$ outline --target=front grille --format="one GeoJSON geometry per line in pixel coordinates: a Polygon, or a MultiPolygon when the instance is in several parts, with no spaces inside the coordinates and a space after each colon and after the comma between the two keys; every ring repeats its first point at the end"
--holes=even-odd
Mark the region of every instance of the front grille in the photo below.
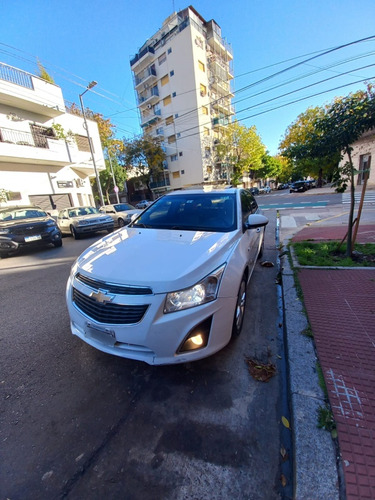
{"type": "Polygon", "coordinates": [[[149,305],[125,305],[110,303],[98,303],[95,299],[87,296],[73,287],[73,301],[77,308],[78,308],[89,317],[100,323],[113,324],[134,324],[141,321],[149,305]]]}
{"type": "Polygon", "coordinates": [[[11,228],[11,232],[16,235],[27,236],[38,234],[44,234],[46,231],[47,227],[45,223],[34,224],[30,224],[18,227],[11,228]]]}
{"type": "Polygon", "coordinates": [[[126,295],[148,295],[153,293],[150,287],[136,287],[128,285],[122,285],[111,283],[105,282],[100,280],[96,280],[83,275],[77,272],[75,278],[82,283],[92,288],[97,290],[101,289],[111,293],[126,295]]]}

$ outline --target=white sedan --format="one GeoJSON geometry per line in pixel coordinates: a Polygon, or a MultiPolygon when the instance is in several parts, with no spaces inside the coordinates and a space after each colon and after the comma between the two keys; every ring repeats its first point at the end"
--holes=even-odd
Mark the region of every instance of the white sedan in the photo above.
{"type": "Polygon", "coordinates": [[[155,365],[190,362],[213,354],[223,348],[233,336],[239,335],[242,327],[246,302],[247,286],[257,259],[263,248],[265,227],[269,220],[259,213],[256,201],[249,190],[231,188],[206,192],[201,190],[172,192],[160,198],[129,225],[101,239],[84,251],[72,267],[66,290],[66,296],[72,333],[95,348],[110,354],[142,361],[155,365]]]}

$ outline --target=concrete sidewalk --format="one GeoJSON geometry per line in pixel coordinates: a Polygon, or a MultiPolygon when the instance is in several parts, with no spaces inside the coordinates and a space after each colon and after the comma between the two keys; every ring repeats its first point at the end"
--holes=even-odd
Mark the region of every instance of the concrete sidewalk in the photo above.
{"type": "MultiPolygon", "coordinates": [[[[298,276],[303,295],[303,305],[295,292],[293,274],[285,255],[282,259],[284,297],[286,320],[295,456],[295,499],[329,499],[345,498],[349,499],[375,499],[375,268],[362,269],[299,269],[298,276]],[[337,426],[339,456],[336,458],[336,446],[329,433],[317,428],[319,407],[324,407],[324,395],[317,384],[316,356],[323,371],[330,403],[337,426]],[[303,307],[304,305],[315,342],[300,333],[308,326],[303,307]]],[[[293,237],[293,241],[310,240],[342,240],[347,229],[342,226],[315,226],[304,228],[293,237]]],[[[375,224],[360,227],[356,242],[375,242],[375,224]]]]}

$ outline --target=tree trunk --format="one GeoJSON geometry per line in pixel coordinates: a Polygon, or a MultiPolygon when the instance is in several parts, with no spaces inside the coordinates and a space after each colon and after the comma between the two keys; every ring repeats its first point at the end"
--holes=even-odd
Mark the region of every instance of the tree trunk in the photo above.
{"type": "Polygon", "coordinates": [[[351,258],[352,252],[352,239],[353,221],[355,201],[355,195],[354,172],[354,168],[351,155],[351,150],[350,146],[346,146],[346,152],[348,156],[349,160],[350,168],[350,195],[351,193],[350,200],[351,200],[350,205],[350,210],[348,224],[347,242],[346,251],[346,256],[351,258]]]}

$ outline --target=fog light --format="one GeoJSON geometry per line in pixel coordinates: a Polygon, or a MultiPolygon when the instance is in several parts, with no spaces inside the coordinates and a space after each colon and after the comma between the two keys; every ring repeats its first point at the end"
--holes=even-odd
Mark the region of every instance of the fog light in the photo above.
{"type": "Polygon", "coordinates": [[[182,343],[177,351],[177,354],[200,349],[207,347],[211,326],[212,320],[212,316],[202,322],[192,329],[182,343]]]}

